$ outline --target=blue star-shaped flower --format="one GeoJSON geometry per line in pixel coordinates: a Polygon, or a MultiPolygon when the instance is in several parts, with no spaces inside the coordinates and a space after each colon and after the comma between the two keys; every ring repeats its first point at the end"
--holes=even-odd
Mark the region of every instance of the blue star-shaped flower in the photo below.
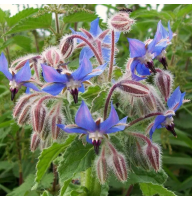
{"type": "Polygon", "coordinates": [[[9,84],[10,86],[11,96],[11,100],[13,100],[20,87],[23,86],[27,87],[28,89],[31,88],[36,91],[39,91],[39,89],[33,84],[29,82],[29,81],[31,77],[31,72],[29,64],[29,61],[27,61],[20,71],[19,71],[16,73],[13,72],[13,70],[11,74],[8,68],[8,63],[4,54],[2,53],[0,57],[0,71],[4,73],[4,74],[10,82],[9,84]]]}
{"type": "Polygon", "coordinates": [[[116,111],[111,102],[111,110],[109,116],[106,120],[101,123],[100,124],[100,120],[96,121],[97,122],[94,121],[90,112],[86,104],[85,104],[83,100],[82,103],[76,114],[75,119],[75,123],[77,124],[66,126],[62,124],[58,124],[57,126],[63,130],[68,133],[76,133],[85,134],[87,135],[86,139],[88,143],[90,143],[94,145],[95,151],[98,155],[99,146],[104,135],[117,132],[123,130],[124,130],[125,126],[121,124],[126,123],[127,117],[126,117],[121,120],[120,121],[116,111]]]}
{"type": "Polygon", "coordinates": [[[132,79],[137,81],[142,80],[146,77],[145,76],[150,75],[150,70],[155,73],[156,71],[154,67],[153,60],[154,59],[156,58],[165,63],[165,59],[162,60],[162,56],[164,59],[164,53],[165,55],[164,49],[169,45],[173,35],[171,29],[170,30],[170,25],[168,22],[169,33],[165,30],[160,21],[158,24],[157,30],[155,36],[153,40],[148,40],[149,44],[146,43],[146,44],[136,39],[132,39],[128,38],[130,54],[130,57],[134,59],[131,65],[131,69],[132,79]],[[136,76],[135,71],[139,74],[136,76]],[[137,76],[139,75],[144,76],[144,77],[137,76]]]}
{"type": "Polygon", "coordinates": [[[153,126],[150,131],[149,133],[151,140],[152,138],[152,136],[155,130],[161,128],[165,127],[167,130],[171,131],[171,132],[175,137],[176,135],[174,128],[173,117],[171,116],[175,115],[175,112],[180,108],[183,103],[184,98],[185,94],[185,92],[183,93],[182,94],[179,87],[177,87],[170,97],[167,102],[167,107],[168,105],[169,110],[166,111],[165,115],[158,115],[155,120],[153,126]]]}
{"type": "MultiPolygon", "coordinates": [[[[91,22],[90,32],[89,30],[89,32],[83,29],[79,29],[83,32],[78,32],[74,31],[71,27],[73,34],[77,34],[89,40],[97,49],[101,58],[101,60],[108,61],[110,60],[110,53],[111,43],[111,39],[110,35],[107,35],[109,31],[109,30],[104,31],[103,32],[99,26],[99,18],[98,18],[91,22]]],[[[77,43],[79,43],[80,44],[76,47],[84,47],[81,52],[82,56],[85,52],[86,53],[89,59],[94,56],[94,54],[90,48],[90,47],[86,45],[86,43],[79,39],[77,39],[77,43]]],[[[119,39],[120,35],[120,32],[115,32],[115,43],[117,43],[119,39]]]]}
{"type": "Polygon", "coordinates": [[[66,74],[60,74],[58,71],[51,67],[43,64],[41,65],[42,67],[44,80],[50,84],[45,84],[45,86],[42,90],[46,92],[55,96],[59,94],[63,89],[68,89],[72,95],[74,99],[74,102],[77,103],[78,101],[78,93],[79,91],[83,93],[85,90],[83,83],[87,82],[91,78],[99,75],[103,72],[107,65],[107,63],[104,64],[94,69],[92,67],[91,63],[88,58],[86,54],[85,53],[82,59],[80,59],[80,65],[78,69],[72,73],[67,72],[66,74]]]}

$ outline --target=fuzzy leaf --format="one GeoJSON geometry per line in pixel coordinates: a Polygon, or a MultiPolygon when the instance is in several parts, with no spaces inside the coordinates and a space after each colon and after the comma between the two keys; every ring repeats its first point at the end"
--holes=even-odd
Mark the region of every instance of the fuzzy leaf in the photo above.
{"type": "Polygon", "coordinates": [[[116,80],[118,80],[121,76],[122,78],[123,73],[121,69],[119,67],[115,67],[113,71],[113,73],[112,77],[116,80]]]}
{"type": "Polygon", "coordinates": [[[11,27],[16,24],[21,20],[26,18],[27,17],[28,17],[37,12],[38,12],[39,9],[37,7],[36,9],[32,8],[28,8],[26,9],[21,11],[15,15],[11,17],[7,20],[7,22],[9,26],[10,27],[11,27]]]}
{"type": "Polygon", "coordinates": [[[107,92],[106,91],[102,91],[97,95],[98,96],[94,98],[92,102],[92,106],[91,111],[92,113],[99,110],[100,109],[104,107],[106,98],[107,96],[107,92]]]}
{"type": "Polygon", "coordinates": [[[68,16],[64,17],[64,23],[68,23],[81,22],[90,22],[97,18],[98,17],[95,13],[81,12],[77,12],[73,14],[71,14],[68,16]]]}
{"type": "Polygon", "coordinates": [[[92,145],[88,144],[85,146],[83,145],[81,140],[77,139],[79,138],[77,136],[76,138],[66,150],[64,154],[63,155],[63,159],[60,163],[59,168],[58,166],[58,171],[60,178],[60,182],[63,183],[73,177],[76,173],[84,171],[90,167],[95,156],[94,150],[92,145]]]}
{"type": "Polygon", "coordinates": [[[64,194],[68,187],[71,182],[72,178],[71,178],[67,180],[66,180],[63,185],[60,191],[59,197],[60,196],[64,196],[64,194]]]}
{"type": "Polygon", "coordinates": [[[52,19],[52,14],[48,14],[50,13],[46,14],[36,18],[32,17],[29,17],[21,21],[8,31],[5,35],[10,35],[8,34],[16,33],[24,31],[32,30],[40,28],[47,28],[47,29],[51,27],[52,19]]]}
{"type": "Polygon", "coordinates": [[[49,193],[46,189],[41,196],[49,196],[49,193]]]}
{"type": "Polygon", "coordinates": [[[49,167],[51,163],[59,154],[65,150],[70,143],[74,140],[75,136],[76,135],[71,135],[66,139],[65,143],[61,144],[53,143],[53,145],[52,146],[48,148],[43,150],[39,158],[39,160],[36,167],[37,169],[37,171],[35,181],[38,183],[40,183],[41,180],[44,175],[49,167]]]}
{"type": "Polygon", "coordinates": [[[94,86],[90,86],[87,90],[86,92],[81,95],[83,98],[87,100],[88,99],[92,99],[96,97],[99,93],[101,89],[98,85],[94,86]]]}
{"type": "Polygon", "coordinates": [[[140,183],[140,189],[141,189],[144,196],[152,196],[158,194],[160,196],[176,196],[173,192],[168,190],[161,185],[155,185],[151,183],[140,183]]]}

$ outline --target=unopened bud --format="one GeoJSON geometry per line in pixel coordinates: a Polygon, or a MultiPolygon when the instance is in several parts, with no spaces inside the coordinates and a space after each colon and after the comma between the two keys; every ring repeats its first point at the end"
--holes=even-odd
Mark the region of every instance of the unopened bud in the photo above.
{"type": "Polygon", "coordinates": [[[108,142],[108,146],[111,153],[112,154],[108,157],[107,162],[109,166],[113,171],[116,176],[120,181],[125,182],[127,179],[127,170],[126,161],[124,155],[123,155],[120,153],[118,153],[112,144],[108,142]]]}
{"type": "Polygon", "coordinates": [[[139,82],[131,80],[122,80],[124,81],[120,81],[118,87],[119,88],[123,91],[127,92],[131,95],[137,97],[142,97],[149,94],[149,88],[145,85],[139,82]]]}
{"type": "Polygon", "coordinates": [[[161,166],[161,153],[160,148],[157,144],[153,143],[149,144],[147,144],[142,148],[144,156],[145,156],[149,164],[154,168],[156,172],[160,170],[161,166]]]}
{"type": "Polygon", "coordinates": [[[170,95],[172,86],[172,81],[173,79],[171,74],[167,71],[159,70],[158,68],[158,71],[155,76],[155,83],[158,88],[165,99],[166,103],[170,95]]]}
{"type": "Polygon", "coordinates": [[[44,62],[48,65],[53,66],[51,67],[57,68],[57,67],[62,61],[62,57],[59,51],[60,50],[55,47],[50,47],[48,48],[42,53],[42,57],[43,61],[44,62]]]}
{"type": "Polygon", "coordinates": [[[131,26],[135,23],[135,20],[134,20],[129,17],[129,13],[124,12],[120,12],[111,17],[110,21],[109,22],[109,26],[113,28],[117,31],[125,32],[129,32],[131,30],[131,26]]]}
{"type": "Polygon", "coordinates": [[[61,130],[56,124],[62,124],[62,120],[63,122],[61,115],[54,115],[51,119],[50,121],[52,137],[55,141],[57,139],[59,135],[61,130]]]}
{"type": "Polygon", "coordinates": [[[100,156],[96,162],[96,170],[98,178],[101,184],[104,184],[106,182],[107,178],[107,164],[105,152],[105,147],[103,147],[101,153],[101,155],[100,156]]]}
{"type": "Polygon", "coordinates": [[[30,148],[33,153],[35,150],[36,150],[40,143],[40,139],[37,133],[33,133],[31,136],[31,143],[30,148]]]}
{"type": "Polygon", "coordinates": [[[29,123],[30,117],[30,113],[31,105],[27,105],[27,106],[23,108],[21,113],[18,118],[18,121],[17,121],[20,126],[24,126],[22,125],[27,124],[28,121],[29,123]]]}
{"type": "Polygon", "coordinates": [[[74,39],[69,36],[66,36],[61,39],[59,47],[61,52],[64,57],[64,58],[68,58],[73,52],[75,48],[75,39],[74,39]]]}

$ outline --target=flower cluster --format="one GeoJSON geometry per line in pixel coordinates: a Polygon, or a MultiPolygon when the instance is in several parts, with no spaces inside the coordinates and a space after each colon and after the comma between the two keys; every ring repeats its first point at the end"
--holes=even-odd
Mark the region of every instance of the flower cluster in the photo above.
{"type": "Polygon", "coordinates": [[[173,81],[173,76],[168,70],[168,63],[165,56],[167,46],[171,44],[171,39],[175,36],[170,27],[170,22],[168,22],[168,32],[159,20],[158,27],[153,39],[149,39],[144,42],[134,39],[128,38],[130,55],[126,64],[126,71],[119,80],[112,84],[113,72],[116,52],[118,51],[116,44],[118,42],[121,32],[129,32],[135,20],[130,18],[130,13],[122,10],[110,18],[108,24],[109,29],[105,30],[101,30],[98,18],[91,22],[91,26],[89,32],[81,27],[79,33],[71,29],[72,33],[64,36],[61,40],[59,45],[47,48],[39,55],[28,55],[20,58],[14,61],[9,69],[7,61],[2,52],[0,59],[0,72],[1,70],[9,81],[12,101],[21,86],[27,87],[27,92],[20,97],[17,102],[13,111],[13,116],[17,121],[20,126],[27,124],[31,125],[33,130],[31,137],[31,151],[35,151],[39,147],[42,149],[46,148],[54,142],[63,142],[59,139],[65,139],[68,134],[80,134],[78,139],[82,139],[83,144],[88,143],[92,144],[96,154],[95,167],[98,178],[101,184],[107,182],[108,170],[112,170],[115,175],[120,181],[125,182],[128,177],[128,164],[127,157],[130,152],[123,152],[124,144],[122,144],[122,151],[117,150],[114,143],[110,140],[111,134],[118,132],[126,137],[133,137],[131,146],[134,150],[132,156],[135,164],[149,170],[154,169],[157,173],[161,168],[161,151],[159,146],[152,141],[152,136],[157,128],[165,128],[175,136],[173,117],[182,104],[189,101],[184,99],[185,93],[181,93],[179,86],[172,93],[173,81]],[[125,131],[131,126],[147,118],[154,120],[149,125],[147,129],[147,133],[149,137],[141,133],[125,131]],[[79,66],[74,72],[69,64],[71,54],[78,48],[82,48],[79,58],[79,66]],[[156,58],[164,67],[164,69],[156,68],[153,61],[156,58]],[[149,76],[154,76],[154,86],[144,80],[149,76]],[[99,107],[98,111],[91,110],[95,103],[99,107]],[[127,123],[128,113],[130,117],[135,117],[134,120],[127,123]],[[95,92],[97,87],[102,91],[95,92]],[[110,99],[114,97],[113,103],[110,99]],[[84,95],[78,93],[84,93],[84,95]],[[110,106],[110,112],[108,112],[110,106]]]}

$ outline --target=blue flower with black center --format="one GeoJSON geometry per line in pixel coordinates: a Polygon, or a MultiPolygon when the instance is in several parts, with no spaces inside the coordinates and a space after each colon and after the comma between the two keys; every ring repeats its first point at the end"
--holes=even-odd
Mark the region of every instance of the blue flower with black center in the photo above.
{"type": "Polygon", "coordinates": [[[168,105],[169,110],[166,111],[164,115],[158,115],[155,119],[154,123],[151,129],[150,130],[149,134],[151,139],[153,134],[156,129],[164,128],[164,127],[172,133],[175,137],[177,136],[175,130],[174,131],[173,115],[175,115],[175,112],[180,108],[184,101],[185,92],[183,93],[182,94],[179,87],[177,87],[170,97],[167,102],[167,107],[168,105]]]}
{"type": "Polygon", "coordinates": [[[78,69],[72,73],[68,72],[64,74],[60,74],[58,71],[51,67],[43,64],[42,65],[43,74],[44,80],[49,83],[45,85],[42,90],[50,94],[55,96],[62,92],[63,91],[64,92],[67,88],[72,95],[74,99],[74,102],[77,103],[78,101],[78,92],[82,92],[83,94],[84,90],[85,92],[84,83],[91,84],[88,80],[93,77],[100,75],[103,72],[107,65],[107,63],[104,64],[94,69],[93,68],[91,63],[86,54],[84,54],[82,59],[80,59],[80,65],[78,69]]]}
{"type": "Polygon", "coordinates": [[[39,90],[33,83],[30,83],[31,76],[31,72],[30,68],[29,61],[26,62],[24,66],[23,66],[21,70],[19,70],[16,74],[13,70],[13,69],[9,71],[8,64],[7,60],[4,54],[2,53],[0,57],[0,71],[4,73],[4,74],[10,82],[9,84],[10,86],[11,96],[11,100],[13,100],[16,94],[22,85],[23,86],[27,87],[27,89],[28,93],[30,88],[36,91],[40,91],[39,90]]]}
{"type": "Polygon", "coordinates": [[[94,121],[90,112],[87,106],[83,100],[82,103],[76,114],[75,119],[75,123],[77,124],[69,125],[57,124],[57,126],[63,130],[68,133],[75,133],[86,134],[87,136],[86,138],[87,142],[93,144],[96,154],[98,154],[99,148],[100,143],[101,145],[101,139],[108,134],[113,133],[124,130],[125,128],[125,124],[127,120],[127,117],[124,118],[120,120],[119,119],[118,115],[111,102],[111,110],[109,116],[105,121],[101,122],[101,119],[94,121]]]}

